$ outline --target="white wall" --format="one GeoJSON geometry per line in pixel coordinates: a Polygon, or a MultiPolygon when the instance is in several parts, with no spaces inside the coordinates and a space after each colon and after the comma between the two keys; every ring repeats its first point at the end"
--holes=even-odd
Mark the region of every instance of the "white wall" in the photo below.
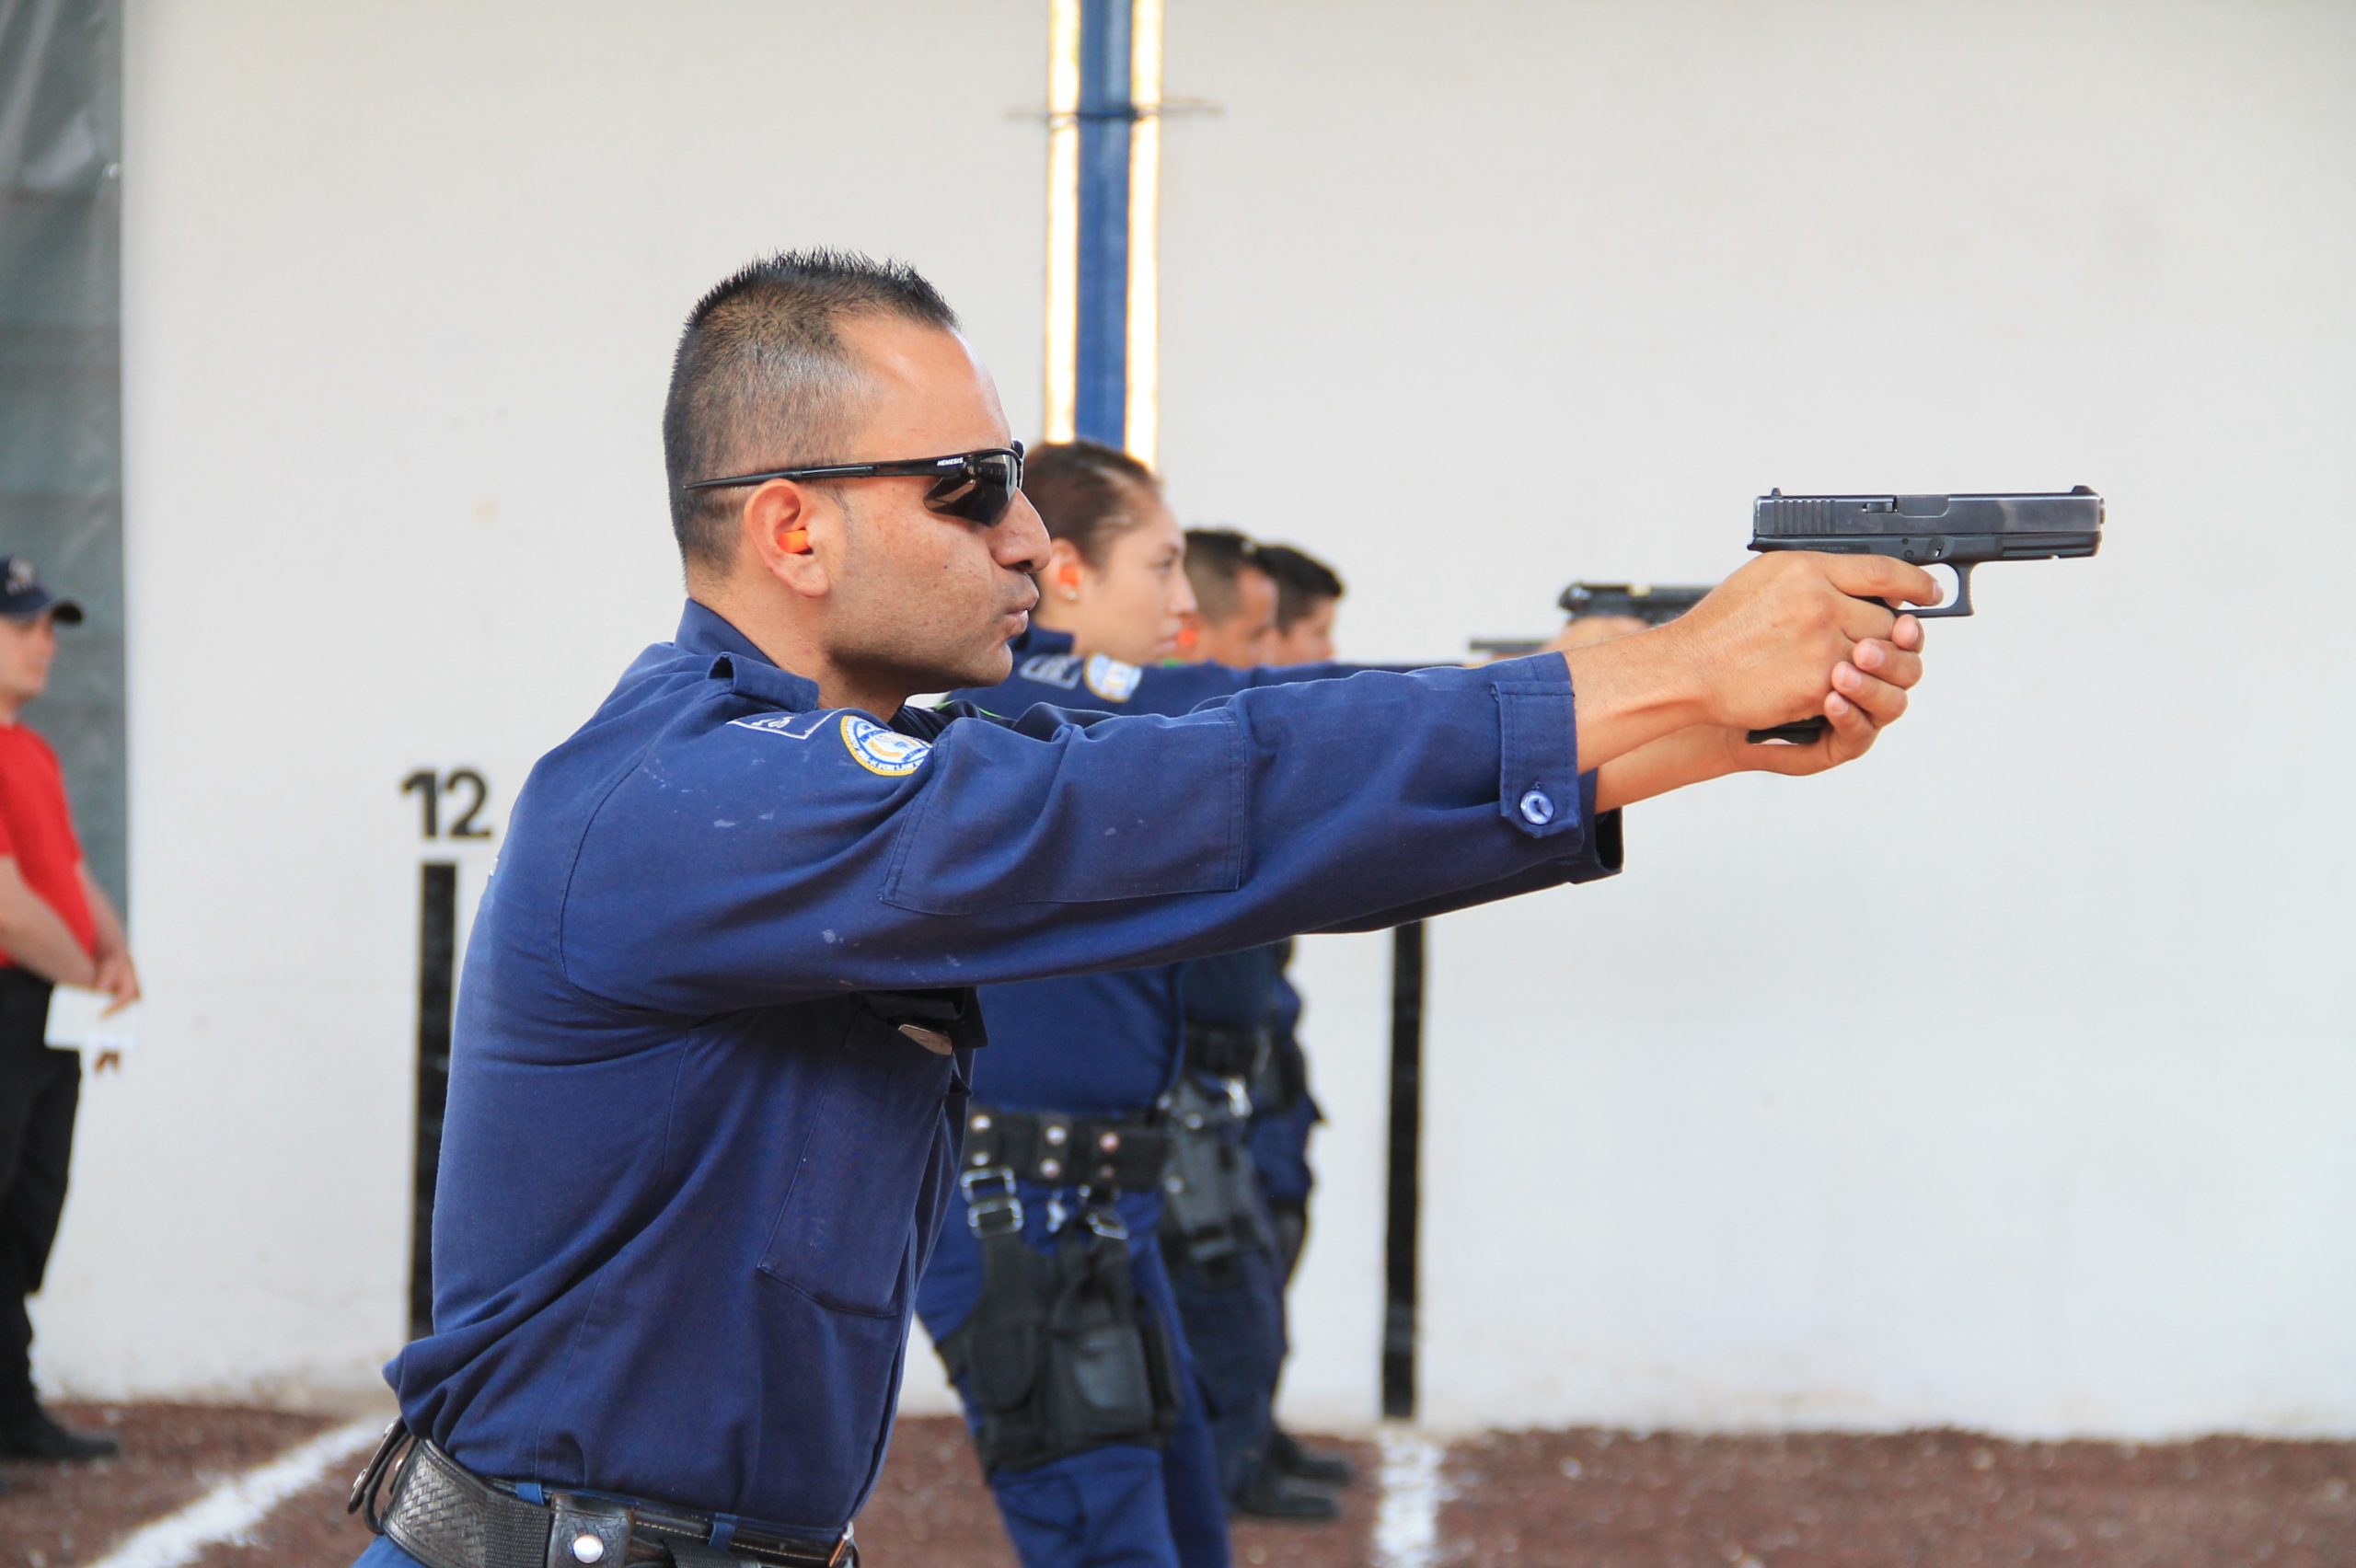
{"type": "MultiPolygon", "coordinates": [[[[1448,652],[1469,632],[1538,632],[1564,580],[1704,580],[1743,560],[1750,497],[1764,490],[2096,487],[2110,498],[2101,557],[1982,571],[1978,618],[1940,628],[1918,712],[1864,767],[1815,784],[1747,779],[1630,813],[1625,878],[1444,921],[1433,933],[1426,1166],[1424,1412],[1438,1423],[1971,1424],[2019,1432],[2356,1431],[2356,1017],[2350,970],[2350,622],[2335,609],[2356,397],[2356,13],[2329,6],[1262,5],[1199,0],[1171,6],[1169,90],[1221,107],[1167,133],[1165,464],[1184,512],[1305,543],[1344,569],[1349,650],[1385,658],[1448,652]]],[[[1365,1412],[1373,1372],[1380,1138],[1345,1125],[1330,1136],[1294,1405],[1303,1418],[1365,1412]]],[[[1315,964],[1311,1034],[1328,1098],[1374,1114],[1380,1020],[1325,1005],[1335,987],[1382,985],[1383,950],[1360,942],[1315,964]]]]}
{"type": "MultiPolygon", "coordinates": [[[[1712,576],[1740,563],[1749,497],[1763,489],[2101,486],[2112,532],[2098,559],[1989,570],[1979,618],[1939,629],[1920,713],[1851,775],[1809,785],[1746,780],[1631,813],[1626,877],[1440,924],[1432,942],[1423,1389],[1436,1422],[1972,1424],[2016,1431],[2356,1430],[2356,1030],[2346,963],[2350,843],[2329,787],[2352,758],[2346,702],[2323,696],[2356,641],[2336,608],[2343,433],[2356,420],[2356,116],[2342,92],[2356,22],[2331,7],[1173,3],[1168,85],[1223,110],[1168,129],[1164,458],[1180,505],[1330,554],[1353,582],[1344,631],[1363,655],[1449,654],[1468,632],[1542,632],[1562,580],[1712,576]]],[[[133,1071],[92,1086],[68,1230],[40,1315],[44,1375],[94,1393],[360,1389],[403,1320],[418,821],[398,781],[422,765],[482,767],[502,813],[524,772],[675,613],[654,428],[674,329],[699,288],[763,247],[833,239],[914,259],[959,303],[1021,428],[1036,423],[1044,135],[1044,16],[1031,4],[573,6],[360,6],[148,0],[132,12],[126,282],[136,931],[154,999],[133,1071]]],[[[1330,1128],[1290,1398],[1300,1420],[1364,1420],[1378,1369],[1385,944],[1312,942],[1301,960],[1330,1128]]]]}
{"type": "MultiPolygon", "coordinates": [[[[1009,115],[1044,98],[1045,18],[1029,4],[367,5],[150,1],[130,15],[125,292],[136,940],[149,993],[143,1053],[123,1078],[92,1084],[67,1228],[40,1313],[41,1371],[54,1384],[100,1393],[368,1388],[406,1322],[420,821],[398,781],[420,766],[481,767],[500,822],[531,760],[583,717],[639,647],[670,635],[680,596],[660,476],[659,410],[676,329],[698,294],[742,260],[779,246],[837,242],[916,259],[967,315],[1020,429],[1037,422],[1045,127],[1009,115]]],[[[470,910],[490,854],[467,852],[461,890],[470,910]]]]}

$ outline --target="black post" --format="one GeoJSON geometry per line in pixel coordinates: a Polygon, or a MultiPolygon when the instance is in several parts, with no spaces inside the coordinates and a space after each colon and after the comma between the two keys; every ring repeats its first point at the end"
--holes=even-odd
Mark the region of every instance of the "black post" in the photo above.
{"type": "Polygon", "coordinates": [[[1415,1412],[1419,1201],[1420,1084],[1426,959],[1425,927],[1418,921],[1394,929],[1388,1174],[1388,1217],[1385,1257],[1386,1309],[1382,1353],[1382,1413],[1391,1419],[1411,1418],[1415,1412]]]}
{"type": "Polygon", "coordinates": [[[410,1332],[413,1337],[430,1332],[432,1325],[432,1227],[436,1179],[449,1078],[455,980],[457,866],[451,862],[428,862],[422,866],[419,954],[413,1228],[410,1282],[410,1332]]]}

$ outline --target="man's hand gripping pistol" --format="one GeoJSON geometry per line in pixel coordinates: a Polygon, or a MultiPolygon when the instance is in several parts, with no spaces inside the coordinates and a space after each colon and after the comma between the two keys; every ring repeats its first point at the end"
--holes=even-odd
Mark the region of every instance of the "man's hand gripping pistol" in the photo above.
{"type": "MultiPolygon", "coordinates": [[[[2093,556],[2098,546],[2104,516],[2104,498],[2082,485],[2068,492],[1934,495],[1851,495],[1784,496],[1779,490],[1755,500],[1751,550],[1881,554],[1924,567],[1949,566],[1957,576],[1955,599],[1933,608],[1889,607],[1925,619],[1971,615],[1970,573],[1980,564],[1993,561],[2093,556]]],[[[1819,716],[1749,732],[1750,742],[1810,743],[1828,732],[1829,721],[1819,716]]]]}

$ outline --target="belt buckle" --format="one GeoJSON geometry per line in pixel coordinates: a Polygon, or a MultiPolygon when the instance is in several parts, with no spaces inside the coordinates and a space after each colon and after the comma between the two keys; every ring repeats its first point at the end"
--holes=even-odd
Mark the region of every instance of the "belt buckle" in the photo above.
{"type": "Polygon", "coordinates": [[[967,1205],[968,1228],[977,1239],[1020,1232],[1023,1222],[1023,1205],[1016,1190],[1015,1175],[1011,1167],[1001,1165],[966,1170],[959,1176],[959,1185],[967,1205]],[[985,1190],[985,1183],[997,1183],[995,1190],[985,1190]]]}
{"type": "Polygon", "coordinates": [[[364,1514],[364,1521],[373,1535],[383,1535],[383,1520],[375,1505],[375,1498],[384,1478],[410,1435],[402,1417],[396,1417],[383,1434],[365,1465],[355,1479],[347,1499],[346,1514],[364,1514]]]}

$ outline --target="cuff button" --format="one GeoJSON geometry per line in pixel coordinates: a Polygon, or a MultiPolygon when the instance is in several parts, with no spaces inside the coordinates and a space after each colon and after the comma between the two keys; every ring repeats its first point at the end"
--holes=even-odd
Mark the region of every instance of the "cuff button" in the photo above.
{"type": "Polygon", "coordinates": [[[1550,797],[1541,790],[1533,789],[1523,795],[1519,803],[1520,813],[1526,821],[1535,825],[1544,825],[1552,821],[1555,814],[1555,806],[1550,797]]]}

